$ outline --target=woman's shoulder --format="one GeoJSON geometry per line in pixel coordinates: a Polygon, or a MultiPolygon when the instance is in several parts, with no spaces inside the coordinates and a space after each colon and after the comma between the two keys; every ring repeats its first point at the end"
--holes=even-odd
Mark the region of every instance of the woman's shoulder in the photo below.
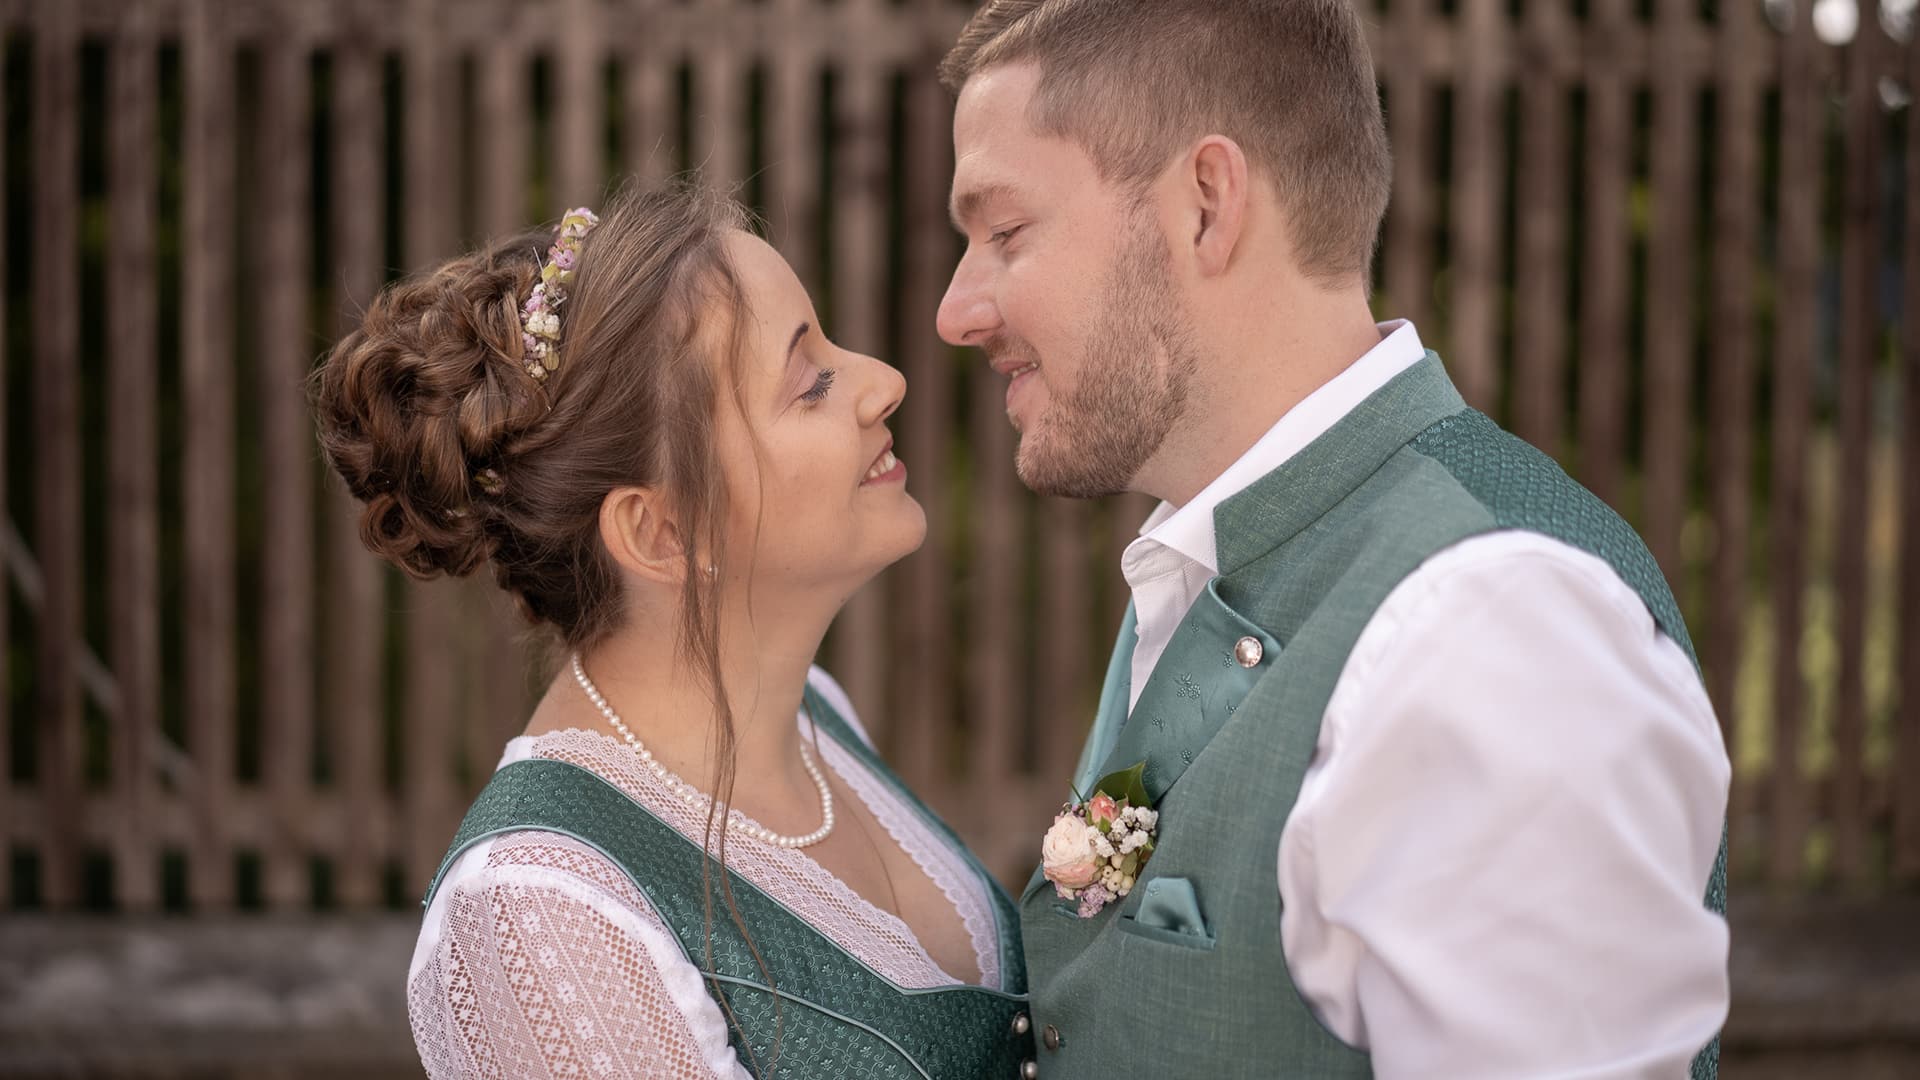
{"type": "Polygon", "coordinates": [[[810,667],[808,674],[808,683],[839,716],[869,749],[876,748],[873,740],[857,713],[848,694],[838,681],[822,667],[816,664],[810,667]]]}

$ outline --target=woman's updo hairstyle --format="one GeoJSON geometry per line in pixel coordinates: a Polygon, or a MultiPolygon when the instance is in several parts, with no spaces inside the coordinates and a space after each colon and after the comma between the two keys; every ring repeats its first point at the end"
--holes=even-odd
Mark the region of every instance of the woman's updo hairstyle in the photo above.
{"type": "MultiPolygon", "coordinates": [[[[737,369],[743,294],[724,242],[730,232],[746,227],[745,212],[723,196],[684,182],[620,194],[582,242],[569,295],[559,311],[560,345],[543,380],[534,378],[523,361],[522,312],[554,237],[551,230],[529,231],[391,285],[374,300],[357,328],[338,343],[315,376],[312,393],[322,449],[364,509],[360,529],[365,546],[417,578],[468,575],[488,562],[531,622],[551,624],[568,647],[585,648],[620,624],[624,601],[618,573],[599,539],[599,509],[607,492],[638,484],[662,491],[681,515],[690,566],[716,563],[720,552],[694,550],[701,542],[716,545],[724,491],[712,448],[717,376],[737,369]],[[712,338],[698,334],[704,313],[732,312],[726,363],[714,364],[712,338]]],[[[695,653],[711,649],[712,582],[695,573],[681,615],[695,653]]]]}

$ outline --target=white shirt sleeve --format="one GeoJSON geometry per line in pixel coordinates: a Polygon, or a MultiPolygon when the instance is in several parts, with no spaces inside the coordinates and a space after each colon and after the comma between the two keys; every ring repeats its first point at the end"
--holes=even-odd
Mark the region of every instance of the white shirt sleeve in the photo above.
{"type": "Polygon", "coordinates": [[[1691,661],[1655,624],[1637,595],[1600,559],[1536,533],[1500,532],[1465,541],[1436,555],[1394,589],[1358,640],[1323,717],[1317,750],[1278,848],[1282,933],[1290,974],[1317,1016],[1339,1038],[1370,1050],[1376,1076],[1394,1077],[1684,1077],[1690,1060],[1721,1027],[1728,1009],[1728,927],[1702,904],[1726,812],[1730,765],[1710,703],[1691,661]]]}
{"type": "Polygon", "coordinates": [[[410,1022],[425,1071],[432,1080],[502,1076],[746,1080],[728,1038],[725,1019],[677,940],[621,871],[596,851],[567,837],[528,831],[485,841],[465,853],[434,897],[415,950],[408,986],[410,1022]]]}

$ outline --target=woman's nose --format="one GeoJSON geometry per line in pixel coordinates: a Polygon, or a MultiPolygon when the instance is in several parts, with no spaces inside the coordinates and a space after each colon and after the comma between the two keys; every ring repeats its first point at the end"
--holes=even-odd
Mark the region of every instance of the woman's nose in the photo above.
{"type": "Polygon", "coordinates": [[[864,427],[882,422],[900,406],[906,392],[906,380],[899,370],[888,364],[875,358],[863,356],[864,384],[859,403],[860,421],[864,427]]]}

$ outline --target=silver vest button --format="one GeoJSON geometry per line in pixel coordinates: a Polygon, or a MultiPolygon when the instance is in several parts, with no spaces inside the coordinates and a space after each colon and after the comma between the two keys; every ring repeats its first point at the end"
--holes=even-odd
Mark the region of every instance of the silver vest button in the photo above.
{"type": "Polygon", "coordinates": [[[1233,649],[1234,658],[1241,667],[1250,669],[1258,665],[1264,656],[1264,646],[1258,638],[1246,635],[1237,641],[1233,649]]]}
{"type": "Polygon", "coordinates": [[[1016,1015],[1012,1022],[1012,1030],[1015,1035],[1026,1035],[1031,1028],[1031,1022],[1028,1014],[1023,1012],[1016,1015]]]}
{"type": "Polygon", "coordinates": [[[1062,1040],[1059,1030],[1053,1024],[1047,1024],[1044,1029],[1042,1039],[1043,1044],[1048,1051],[1058,1051],[1062,1044],[1062,1040]]]}
{"type": "Polygon", "coordinates": [[[1025,1080],[1036,1080],[1039,1074],[1039,1070],[1036,1062],[1030,1059],[1022,1063],[1020,1070],[1020,1076],[1025,1080]]]}

